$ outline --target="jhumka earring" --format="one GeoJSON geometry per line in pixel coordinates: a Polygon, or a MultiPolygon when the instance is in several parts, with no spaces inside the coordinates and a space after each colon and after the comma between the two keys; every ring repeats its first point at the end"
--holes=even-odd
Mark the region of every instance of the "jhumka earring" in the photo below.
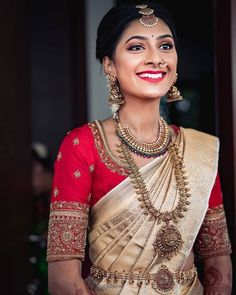
{"type": "Polygon", "coordinates": [[[167,102],[170,102],[179,101],[183,99],[183,97],[182,97],[180,92],[174,84],[175,84],[177,80],[177,75],[178,77],[177,72],[174,80],[174,81],[167,94],[167,102]]]}
{"type": "Polygon", "coordinates": [[[124,102],[124,99],[120,92],[119,86],[117,81],[116,78],[109,74],[107,74],[107,78],[109,91],[109,96],[107,100],[111,108],[113,114],[116,114],[120,107],[124,102]]]}

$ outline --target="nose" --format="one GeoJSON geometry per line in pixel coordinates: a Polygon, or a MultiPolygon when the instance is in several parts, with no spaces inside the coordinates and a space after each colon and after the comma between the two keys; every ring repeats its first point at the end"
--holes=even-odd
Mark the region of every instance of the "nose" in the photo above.
{"type": "Polygon", "coordinates": [[[156,48],[152,49],[150,49],[148,50],[145,62],[146,65],[150,65],[154,67],[159,67],[163,68],[167,66],[167,64],[166,60],[162,58],[161,54],[159,53],[158,52],[156,48]]]}

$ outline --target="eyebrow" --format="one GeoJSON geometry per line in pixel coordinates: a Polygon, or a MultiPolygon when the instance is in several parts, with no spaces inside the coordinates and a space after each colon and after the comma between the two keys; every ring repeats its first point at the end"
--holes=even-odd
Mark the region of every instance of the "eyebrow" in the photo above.
{"type": "MultiPolygon", "coordinates": [[[[143,36],[137,35],[130,37],[125,43],[125,44],[129,42],[130,40],[135,39],[144,40],[148,40],[148,38],[143,36]]],[[[173,36],[169,34],[163,34],[165,35],[161,35],[156,38],[158,40],[165,38],[166,38],[168,37],[173,39],[173,36]]]]}

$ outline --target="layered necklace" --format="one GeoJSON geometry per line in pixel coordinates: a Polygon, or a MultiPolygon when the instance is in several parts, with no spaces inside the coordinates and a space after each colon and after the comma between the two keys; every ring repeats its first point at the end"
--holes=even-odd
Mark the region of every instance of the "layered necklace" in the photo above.
{"type": "Polygon", "coordinates": [[[159,123],[159,130],[160,130],[158,138],[155,142],[150,144],[141,142],[133,135],[127,127],[122,127],[118,114],[114,118],[116,126],[116,134],[120,140],[120,144],[117,150],[121,159],[127,167],[128,173],[137,195],[140,206],[145,214],[150,216],[158,224],[164,223],[164,224],[157,233],[156,239],[153,244],[154,250],[159,256],[169,259],[178,254],[183,246],[183,241],[180,233],[176,226],[180,219],[184,217],[190,204],[189,200],[190,196],[187,179],[184,169],[183,158],[180,154],[178,147],[175,143],[171,142],[171,135],[167,124],[162,117],[159,123]],[[143,178],[132,156],[132,152],[143,157],[157,157],[166,152],[170,154],[170,159],[174,172],[177,189],[179,197],[178,203],[172,211],[168,211],[162,212],[155,207],[150,199],[150,195],[143,178]]]}
{"type": "Polygon", "coordinates": [[[115,119],[116,119],[117,124],[116,133],[120,140],[122,142],[127,146],[130,151],[140,156],[145,158],[149,158],[153,157],[154,158],[158,157],[166,152],[168,146],[171,141],[171,134],[170,132],[167,124],[161,116],[161,118],[159,122],[159,135],[156,141],[151,143],[149,143],[143,142],[133,135],[129,128],[127,127],[123,127],[120,122],[118,114],[115,119]]]}

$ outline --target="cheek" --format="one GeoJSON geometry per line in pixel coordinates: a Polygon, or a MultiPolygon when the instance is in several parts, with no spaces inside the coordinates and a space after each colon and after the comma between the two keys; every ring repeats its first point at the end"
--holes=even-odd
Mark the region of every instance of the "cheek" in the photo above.
{"type": "Polygon", "coordinates": [[[173,62],[175,70],[177,69],[178,59],[178,57],[176,53],[173,59],[173,62]]]}
{"type": "Polygon", "coordinates": [[[132,72],[134,73],[136,72],[139,65],[142,61],[140,56],[138,55],[133,55],[131,56],[125,52],[126,53],[119,53],[116,55],[120,57],[113,60],[115,61],[115,65],[117,76],[125,74],[131,74],[132,72]]]}
{"type": "Polygon", "coordinates": [[[176,54],[171,54],[167,59],[169,62],[169,67],[170,65],[172,69],[176,69],[177,68],[178,58],[177,54],[175,53],[176,54]]]}
{"type": "Polygon", "coordinates": [[[126,74],[133,72],[135,73],[135,71],[137,67],[137,63],[134,59],[122,58],[124,59],[120,59],[119,63],[117,65],[117,73],[119,74],[123,74],[128,73],[126,74]]]}

